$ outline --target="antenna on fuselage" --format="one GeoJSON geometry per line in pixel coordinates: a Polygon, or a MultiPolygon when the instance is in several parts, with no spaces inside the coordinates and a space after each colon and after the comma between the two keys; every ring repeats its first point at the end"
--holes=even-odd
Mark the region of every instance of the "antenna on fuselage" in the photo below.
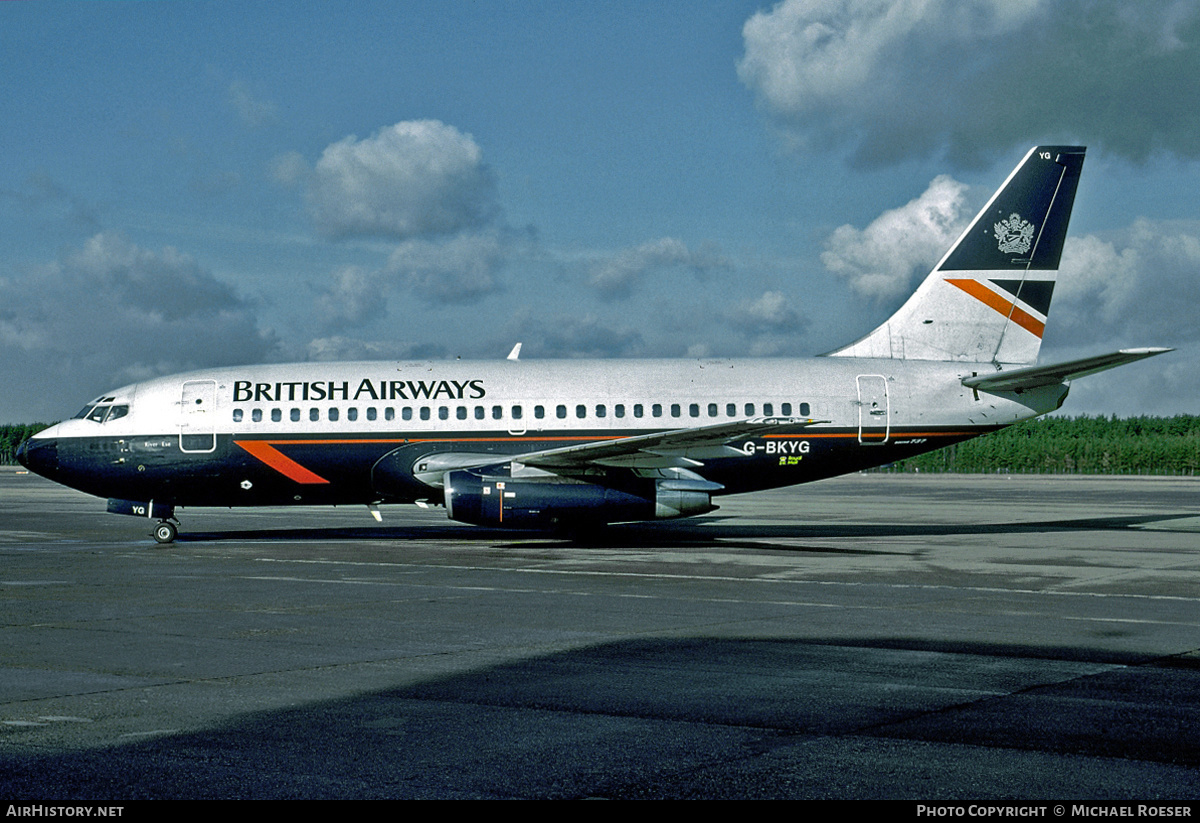
{"type": "Polygon", "coordinates": [[[518,361],[520,352],[522,346],[522,342],[517,342],[511,351],[508,355],[506,359],[512,361],[518,361]]]}

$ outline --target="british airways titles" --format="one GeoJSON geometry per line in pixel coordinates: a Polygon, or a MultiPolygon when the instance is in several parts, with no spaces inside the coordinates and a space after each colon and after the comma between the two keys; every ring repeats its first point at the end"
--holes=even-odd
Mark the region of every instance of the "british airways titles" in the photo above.
{"type": "Polygon", "coordinates": [[[424,381],[373,380],[364,377],[353,389],[353,381],[297,381],[268,383],[240,380],[234,381],[233,402],[268,402],[340,400],[350,401],[369,400],[381,401],[404,400],[449,400],[482,399],[486,394],[482,379],[424,381]]]}

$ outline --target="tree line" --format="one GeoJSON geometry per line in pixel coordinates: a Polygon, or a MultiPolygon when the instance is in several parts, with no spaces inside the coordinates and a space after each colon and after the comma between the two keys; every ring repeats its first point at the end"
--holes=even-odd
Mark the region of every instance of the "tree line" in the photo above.
{"type": "Polygon", "coordinates": [[[54,424],[38,423],[32,424],[8,424],[0,425],[0,465],[16,465],[15,453],[19,445],[31,436],[54,424]]]}
{"type": "MultiPolygon", "coordinates": [[[[1172,417],[1044,417],[893,464],[882,470],[899,472],[1192,475],[1200,474],[1200,416],[1184,415],[1172,417]]],[[[52,424],[0,424],[0,465],[16,464],[15,451],[22,441],[52,424]]]]}
{"type": "Polygon", "coordinates": [[[1181,415],[1173,417],[1046,417],[1024,422],[991,434],[898,462],[888,467],[886,471],[913,472],[1143,475],[1200,475],[1200,416],[1181,415]]]}

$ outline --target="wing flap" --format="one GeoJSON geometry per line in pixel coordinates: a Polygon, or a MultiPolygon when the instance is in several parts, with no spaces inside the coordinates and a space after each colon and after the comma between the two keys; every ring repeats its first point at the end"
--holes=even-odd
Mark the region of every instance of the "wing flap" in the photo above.
{"type": "Polygon", "coordinates": [[[806,418],[756,418],[687,429],[678,429],[556,448],[514,457],[515,462],[554,471],[577,469],[596,465],[631,468],[689,467],[702,465],[701,460],[738,453],[727,445],[733,441],[776,429],[804,427],[824,422],[806,418]]]}

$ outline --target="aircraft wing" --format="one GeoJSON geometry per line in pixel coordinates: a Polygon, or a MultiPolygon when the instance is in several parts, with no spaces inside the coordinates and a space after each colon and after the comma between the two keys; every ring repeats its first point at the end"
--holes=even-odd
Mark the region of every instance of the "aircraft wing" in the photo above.
{"type": "Polygon", "coordinates": [[[1068,380],[1089,375],[1131,362],[1174,350],[1172,348],[1147,348],[1125,349],[1108,354],[1050,365],[1029,367],[964,378],[960,381],[967,387],[989,391],[1021,391],[1061,383],[1068,380]]]}
{"type": "Polygon", "coordinates": [[[772,418],[751,419],[592,442],[540,451],[514,457],[514,462],[563,474],[596,466],[635,468],[691,467],[702,465],[702,459],[742,454],[728,444],[734,441],[771,432],[805,427],[824,422],[806,418],[772,418]]]}

